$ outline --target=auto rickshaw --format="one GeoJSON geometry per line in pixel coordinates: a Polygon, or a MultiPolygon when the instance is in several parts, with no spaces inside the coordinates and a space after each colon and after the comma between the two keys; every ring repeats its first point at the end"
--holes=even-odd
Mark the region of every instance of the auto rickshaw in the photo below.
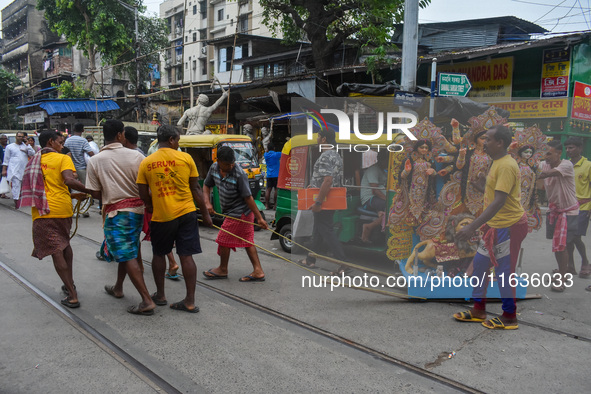
{"type": "MultiPolygon", "coordinates": [[[[212,134],[208,135],[181,135],[179,143],[179,148],[192,156],[197,166],[200,178],[200,184],[202,185],[211,165],[217,160],[217,149],[223,146],[228,146],[234,150],[236,159],[236,165],[240,166],[247,174],[252,195],[257,206],[264,218],[264,213],[265,205],[260,201],[261,193],[264,183],[263,176],[255,149],[250,138],[243,135],[221,134],[212,134]]],[[[221,208],[218,189],[214,186],[211,201],[216,212],[221,212],[221,208]]],[[[261,228],[255,225],[255,231],[261,228]]]]}

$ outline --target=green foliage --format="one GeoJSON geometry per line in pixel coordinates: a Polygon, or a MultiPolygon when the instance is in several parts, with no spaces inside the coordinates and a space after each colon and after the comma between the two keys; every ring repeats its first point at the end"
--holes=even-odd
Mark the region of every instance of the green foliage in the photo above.
{"type": "MultiPolygon", "coordinates": [[[[149,64],[160,64],[158,49],[159,50],[168,46],[168,25],[165,20],[157,17],[148,17],[140,15],[138,24],[139,38],[139,45],[140,49],[139,56],[140,79],[144,81],[148,79],[148,74],[150,71],[149,64]]],[[[132,46],[117,59],[117,63],[126,63],[116,69],[120,71],[126,72],[133,84],[136,85],[135,56],[132,46]]]]}
{"type": "Polygon", "coordinates": [[[16,114],[16,105],[9,103],[9,98],[13,93],[14,89],[22,82],[14,74],[0,67],[0,124],[2,124],[2,128],[11,129],[16,128],[18,125],[16,114]]]}
{"type": "MultiPolygon", "coordinates": [[[[94,68],[94,55],[100,52],[103,62],[111,64],[123,53],[132,47],[134,35],[134,14],[122,6],[115,0],[38,0],[37,8],[44,11],[51,30],[65,36],[67,41],[73,46],[80,48],[89,59],[92,68],[94,68]]],[[[129,4],[133,4],[135,0],[122,0],[129,4]]],[[[140,7],[143,1],[139,0],[140,7]]]]}
{"type": "MultiPolygon", "coordinates": [[[[332,55],[346,40],[353,39],[358,41],[362,47],[374,48],[377,52],[371,61],[374,65],[382,59],[395,25],[402,21],[404,0],[259,0],[263,8],[264,24],[276,32],[282,32],[285,42],[294,42],[304,38],[311,42],[315,66],[317,71],[332,67],[332,55]]],[[[425,7],[431,0],[419,0],[420,7],[425,7]]]]}
{"type": "Polygon", "coordinates": [[[62,81],[60,85],[53,83],[51,85],[52,87],[56,87],[58,92],[59,98],[69,99],[74,98],[88,98],[92,97],[91,91],[86,89],[78,84],[67,81],[62,81]]]}

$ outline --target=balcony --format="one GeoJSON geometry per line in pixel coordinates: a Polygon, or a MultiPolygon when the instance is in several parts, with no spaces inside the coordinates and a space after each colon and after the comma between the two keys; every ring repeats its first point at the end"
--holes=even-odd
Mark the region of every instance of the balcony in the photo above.
{"type": "Polygon", "coordinates": [[[28,43],[28,40],[29,36],[27,32],[23,32],[22,34],[18,36],[11,39],[6,38],[4,41],[4,47],[3,52],[6,53],[11,51],[28,43]]]}

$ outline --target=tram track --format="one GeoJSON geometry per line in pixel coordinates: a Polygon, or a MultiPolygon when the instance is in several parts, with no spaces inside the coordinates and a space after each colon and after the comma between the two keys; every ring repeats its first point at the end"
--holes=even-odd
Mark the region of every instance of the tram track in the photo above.
{"type": "MultiPolygon", "coordinates": [[[[245,306],[333,341],[369,355],[374,358],[455,390],[468,393],[478,393],[483,392],[463,383],[435,373],[429,370],[402,360],[358,342],[350,340],[335,333],[245,298],[233,293],[218,288],[198,280],[197,286],[245,306]]],[[[175,387],[97,331],[90,325],[58,304],[17,273],[0,262],[0,268],[16,281],[39,299],[92,341],[156,390],[174,393],[180,392],[175,387]]],[[[587,342],[591,342],[591,338],[585,337],[531,322],[520,320],[520,324],[552,333],[587,342]]],[[[91,238],[80,234],[75,236],[99,247],[101,243],[91,238]]],[[[202,235],[202,239],[215,242],[213,238],[202,235]]],[[[26,216],[31,216],[24,212],[16,211],[26,216]]],[[[144,264],[151,266],[150,262],[144,260],[144,264]]]]}

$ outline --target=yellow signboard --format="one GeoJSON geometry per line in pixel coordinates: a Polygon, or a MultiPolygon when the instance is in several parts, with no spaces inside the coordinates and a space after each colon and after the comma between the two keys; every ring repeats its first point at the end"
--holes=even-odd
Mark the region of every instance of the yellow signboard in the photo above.
{"type": "Polygon", "coordinates": [[[437,72],[454,73],[462,73],[467,75],[472,87],[467,96],[476,100],[486,102],[507,100],[511,99],[512,91],[513,57],[506,57],[489,60],[462,62],[451,64],[437,65],[437,72]]]}
{"type": "Polygon", "coordinates": [[[542,70],[542,78],[554,77],[569,76],[570,68],[570,61],[561,61],[563,62],[544,63],[542,70]]]}
{"type": "Polygon", "coordinates": [[[568,107],[567,98],[563,98],[559,99],[532,100],[524,101],[502,102],[489,103],[498,108],[504,109],[510,112],[509,119],[521,119],[544,118],[556,118],[567,117],[567,111],[568,107]]]}

